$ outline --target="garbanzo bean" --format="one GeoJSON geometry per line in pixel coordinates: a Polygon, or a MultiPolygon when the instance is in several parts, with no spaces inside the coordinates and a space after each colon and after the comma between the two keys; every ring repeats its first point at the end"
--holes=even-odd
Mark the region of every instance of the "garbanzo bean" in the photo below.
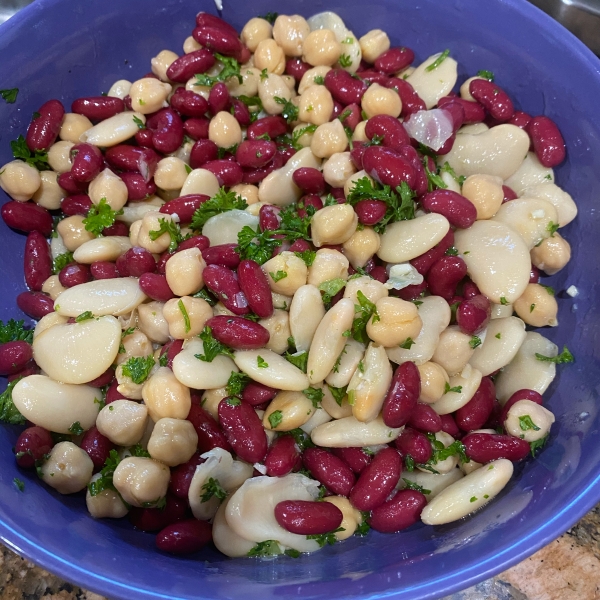
{"type": "Polygon", "coordinates": [[[309,64],[315,66],[332,66],[337,62],[342,53],[342,46],[338,41],[333,31],[326,29],[318,29],[313,31],[305,38],[303,46],[303,60],[309,64]]]}
{"type": "Polygon", "coordinates": [[[366,34],[359,38],[359,42],[362,54],[362,58],[369,63],[374,63],[376,59],[390,48],[390,40],[387,34],[383,31],[379,29],[373,29],[366,34]]]}
{"type": "Polygon", "coordinates": [[[266,20],[262,18],[256,17],[249,20],[243,28],[240,35],[241,40],[248,48],[251,52],[255,52],[261,42],[272,38],[273,32],[273,26],[266,20]]]}
{"type": "Polygon", "coordinates": [[[552,291],[542,285],[534,283],[529,283],[522,296],[515,301],[513,307],[518,316],[527,324],[535,327],[552,326],[558,325],[557,317],[558,307],[557,302],[552,291]]]}
{"type": "Polygon", "coordinates": [[[287,16],[285,15],[279,15],[275,21],[272,32],[273,37],[283,50],[287,56],[297,57],[302,55],[304,41],[310,33],[310,28],[306,20],[302,16],[298,15],[287,16]]]}
{"type": "Polygon", "coordinates": [[[265,69],[270,73],[281,75],[285,69],[285,54],[282,48],[278,45],[276,41],[272,39],[265,39],[260,41],[255,51],[254,58],[254,66],[261,71],[265,69]]]}
{"type": "Polygon", "coordinates": [[[309,87],[299,98],[298,110],[299,108],[298,118],[303,122],[320,126],[329,122],[334,106],[331,94],[325,86],[315,85],[309,87]]]}

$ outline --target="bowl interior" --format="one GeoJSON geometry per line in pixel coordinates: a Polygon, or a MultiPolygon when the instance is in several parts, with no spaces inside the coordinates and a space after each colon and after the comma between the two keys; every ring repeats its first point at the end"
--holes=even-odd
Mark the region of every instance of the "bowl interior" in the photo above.
{"type": "MultiPolygon", "coordinates": [[[[35,475],[17,470],[11,450],[19,431],[12,428],[0,428],[0,536],[9,546],[63,577],[113,598],[270,598],[277,597],[330,598],[434,598],[468,586],[513,564],[563,532],[600,499],[600,466],[594,455],[598,442],[600,372],[596,347],[600,317],[597,296],[600,248],[599,221],[600,176],[593,160],[600,155],[600,122],[597,117],[597,99],[600,95],[600,62],[569,33],[525,1],[431,0],[381,0],[367,8],[362,0],[299,0],[285,11],[306,16],[325,10],[337,11],[358,37],[373,28],[385,29],[394,44],[414,48],[418,62],[447,47],[459,63],[459,83],[482,68],[495,72],[497,83],[509,92],[518,108],[533,114],[546,114],[557,121],[568,145],[568,160],[556,171],[557,183],[575,197],[580,211],[578,219],[563,231],[574,249],[571,264],[547,283],[557,288],[560,328],[542,332],[561,346],[566,343],[576,356],[575,365],[559,366],[559,376],[545,397],[557,417],[549,445],[537,459],[519,467],[507,489],[486,509],[458,523],[434,528],[418,525],[399,535],[370,534],[364,539],[354,538],[309,556],[275,561],[231,560],[210,549],[192,558],[175,558],[155,552],[153,535],[131,531],[128,522],[92,521],[81,497],[63,497],[37,483],[35,475]],[[13,477],[25,479],[24,494],[14,489],[13,477]],[[580,292],[573,300],[563,291],[574,284],[580,292]]],[[[5,88],[19,87],[17,104],[0,103],[0,165],[11,159],[9,141],[24,133],[32,113],[46,100],[56,96],[68,107],[73,99],[106,91],[116,79],[135,80],[149,71],[150,59],[165,48],[180,52],[183,41],[192,31],[197,10],[216,11],[212,2],[191,3],[180,0],[107,0],[82,4],[59,0],[38,0],[0,28],[0,54],[11,59],[0,62],[0,80],[5,88]]],[[[0,278],[4,290],[0,304],[0,319],[21,318],[14,297],[25,288],[22,271],[24,237],[0,225],[4,254],[0,261],[0,278]]],[[[223,16],[239,29],[251,17],[281,8],[270,0],[258,0],[251,4],[237,0],[226,0],[223,16]]]]}

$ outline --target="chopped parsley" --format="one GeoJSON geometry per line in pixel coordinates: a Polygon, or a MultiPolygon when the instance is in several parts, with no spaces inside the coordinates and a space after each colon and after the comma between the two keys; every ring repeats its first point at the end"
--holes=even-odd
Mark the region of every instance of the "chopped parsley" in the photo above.
{"type": "Polygon", "coordinates": [[[219,82],[224,82],[235,76],[240,84],[244,81],[243,80],[240,70],[240,65],[238,61],[231,57],[227,57],[215,52],[214,57],[223,64],[222,70],[215,76],[211,76],[204,74],[195,74],[196,80],[195,86],[212,86],[219,82]]]}
{"type": "Polygon", "coordinates": [[[533,442],[530,442],[531,454],[534,459],[536,457],[536,453],[544,447],[547,442],[549,438],[549,434],[547,434],[547,435],[540,439],[533,442]]]}
{"type": "Polygon", "coordinates": [[[130,451],[131,456],[138,457],[142,457],[151,458],[150,454],[139,443],[129,448],[129,453],[130,451]]]}
{"type": "Polygon", "coordinates": [[[288,274],[286,271],[280,270],[276,272],[269,272],[269,274],[271,278],[274,282],[277,282],[285,278],[287,278],[288,274]]]}
{"type": "Polygon", "coordinates": [[[445,255],[448,256],[457,256],[458,254],[458,250],[454,247],[450,247],[445,251],[445,255]]]}
{"type": "Polygon", "coordinates": [[[477,336],[472,336],[470,341],[469,342],[469,346],[473,349],[474,349],[478,347],[482,344],[482,339],[477,336]]]}
{"type": "Polygon", "coordinates": [[[50,170],[50,167],[48,163],[48,155],[47,151],[36,150],[32,152],[27,145],[25,139],[22,135],[19,135],[17,139],[10,142],[11,148],[14,158],[22,160],[31,166],[39,170],[50,170]]]}
{"type": "Polygon", "coordinates": [[[77,436],[83,434],[85,430],[84,430],[79,421],[75,421],[69,428],[69,432],[73,435],[77,436]]]}
{"type": "Polygon", "coordinates": [[[4,89],[0,90],[0,95],[2,98],[4,100],[8,103],[13,103],[16,101],[19,90],[18,88],[13,88],[11,89],[4,89]]]}
{"type": "Polygon", "coordinates": [[[226,384],[226,391],[229,396],[235,396],[239,397],[242,393],[247,384],[251,381],[251,378],[243,372],[232,372],[226,384]]]}
{"type": "Polygon", "coordinates": [[[276,410],[269,415],[268,418],[269,423],[272,429],[276,429],[281,423],[283,419],[283,414],[281,410],[276,410]]]}
{"type": "Polygon", "coordinates": [[[248,557],[265,557],[278,555],[282,554],[281,549],[277,541],[273,540],[267,540],[256,544],[247,554],[248,557]]]}
{"type": "Polygon", "coordinates": [[[403,343],[399,345],[399,347],[405,349],[410,350],[410,349],[415,342],[412,338],[408,337],[403,343]]]}
{"type": "Polygon", "coordinates": [[[115,212],[108,203],[105,197],[103,197],[98,204],[92,204],[86,216],[83,220],[84,228],[98,238],[102,235],[104,229],[113,225],[117,216],[123,214],[123,208],[115,212]]]}
{"type": "Polygon", "coordinates": [[[195,231],[201,231],[207,220],[215,215],[235,209],[240,210],[247,208],[247,203],[243,198],[232,191],[226,192],[224,187],[221,187],[218,193],[213,197],[202,204],[194,213],[190,226],[195,231]]]}
{"type": "Polygon", "coordinates": [[[233,358],[233,353],[231,349],[215,339],[212,333],[212,329],[208,326],[205,326],[203,330],[198,337],[202,340],[204,353],[195,355],[196,358],[205,362],[211,362],[220,354],[233,358]]]}
{"type": "Polygon", "coordinates": [[[294,252],[295,255],[302,259],[305,263],[307,267],[311,267],[316,257],[316,251],[307,250],[300,252],[298,251],[294,252]]]}
{"type": "Polygon", "coordinates": [[[380,320],[375,304],[368,300],[360,289],[357,293],[357,297],[359,304],[355,306],[355,318],[352,327],[352,335],[355,340],[365,344],[369,344],[369,339],[366,330],[367,325],[370,319],[374,323],[380,320]]]}
{"type": "Polygon", "coordinates": [[[556,232],[559,228],[559,224],[551,221],[552,222],[549,222],[546,229],[550,233],[550,237],[553,237],[556,232]]]}
{"type": "Polygon", "coordinates": [[[318,288],[322,293],[323,303],[327,305],[331,302],[332,298],[343,289],[346,285],[346,280],[339,278],[334,279],[325,281],[319,284],[318,288]]]}
{"type": "Polygon", "coordinates": [[[299,353],[290,353],[286,351],[284,358],[289,362],[305,373],[307,372],[308,352],[304,351],[299,353]]]}
{"type": "Polygon", "coordinates": [[[202,502],[206,502],[215,497],[221,500],[226,497],[227,493],[222,487],[217,479],[211,477],[202,487],[201,490],[202,493],[200,498],[202,502]]]}
{"type": "Polygon", "coordinates": [[[25,329],[23,320],[16,321],[11,319],[5,323],[0,320],[0,344],[2,344],[14,341],[25,341],[31,344],[33,341],[33,335],[34,331],[31,329],[25,329]]]}
{"type": "Polygon", "coordinates": [[[303,147],[299,142],[299,140],[303,135],[308,134],[312,134],[317,130],[317,125],[311,124],[313,125],[308,125],[292,132],[292,146],[298,150],[303,147]]]}
{"type": "Polygon", "coordinates": [[[323,389],[310,387],[302,391],[302,392],[307,398],[311,400],[314,408],[320,408],[320,404],[324,396],[323,389]]]}
{"type": "Polygon", "coordinates": [[[368,518],[370,517],[370,513],[367,511],[361,511],[362,518],[361,522],[357,527],[354,533],[355,536],[363,537],[367,535],[371,528],[368,522],[368,518]]]}
{"type": "Polygon", "coordinates": [[[262,16],[262,15],[258,17],[263,19],[267,21],[272,25],[273,25],[278,16],[278,12],[269,12],[265,14],[267,15],[262,16]]]}
{"type": "Polygon", "coordinates": [[[563,351],[558,355],[554,357],[549,357],[535,352],[536,359],[545,362],[551,362],[557,364],[574,363],[575,359],[573,355],[566,346],[563,346],[563,351]]]}
{"type": "Polygon", "coordinates": [[[555,294],[555,289],[550,286],[546,286],[542,285],[542,287],[546,289],[547,293],[552,296],[556,295],[555,294]]]}
{"type": "Polygon", "coordinates": [[[426,495],[431,493],[431,490],[423,488],[422,486],[405,478],[402,478],[405,484],[405,488],[413,490],[418,491],[426,495]]]}
{"type": "Polygon", "coordinates": [[[324,77],[320,75],[318,75],[313,78],[313,82],[318,85],[324,85],[324,77]]]}
{"type": "Polygon", "coordinates": [[[428,191],[430,192],[437,188],[443,189],[447,189],[448,186],[446,184],[438,173],[437,171],[433,172],[429,169],[427,159],[424,159],[423,164],[426,174],[428,181],[428,191]]]}
{"type": "Polygon", "coordinates": [[[462,186],[467,177],[463,176],[457,176],[456,172],[454,170],[450,165],[448,162],[445,162],[441,168],[439,173],[444,172],[450,174],[457,183],[462,186]]]}
{"type": "Polygon", "coordinates": [[[472,503],[478,500],[479,499],[475,496],[474,496],[470,498],[470,502],[472,503]]]}
{"type": "Polygon", "coordinates": [[[349,67],[352,63],[352,59],[349,55],[345,54],[342,54],[339,59],[338,61],[339,65],[343,68],[345,68],[349,67]]]}
{"type": "Polygon", "coordinates": [[[322,534],[307,535],[306,538],[310,540],[315,540],[320,548],[326,545],[334,545],[338,539],[335,537],[335,533],[345,531],[345,528],[339,527],[331,532],[329,532],[322,534]]]}
{"type": "Polygon", "coordinates": [[[134,123],[137,125],[138,129],[142,130],[146,128],[145,124],[144,124],[140,118],[134,115],[133,118],[134,123]]]}
{"type": "Polygon", "coordinates": [[[25,484],[21,479],[15,478],[13,479],[13,483],[17,490],[21,492],[24,492],[25,484]]]}
{"type": "Polygon", "coordinates": [[[88,485],[88,489],[91,496],[95,496],[108,489],[111,490],[116,491],[113,482],[113,478],[114,472],[120,461],[117,451],[113,449],[110,451],[109,456],[106,460],[102,469],[100,472],[100,477],[95,481],[90,482],[88,485]]]}
{"type": "Polygon", "coordinates": [[[93,319],[94,317],[92,312],[90,311],[85,311],[77,316],[76,318],[75,316],[75,322],[79,323],[84,321],[93,319]]]}
{"type": "Polygon", "coordinates": [[[340,388],[338,388],[328,385],[328,387],[337,404],[341,407],[343,400],[347,393],[347,386],[340,388]]]}
{"type": "Polygon", "coordinates": [[[450,387],[449,383],[447,381],[445,384],[444,393],[452,392],[457,393],[461,393],[462,391],[462,386],[460,386],[450,387]]]}
{"type": "Polygon", "coordinates": [[[495,336],[496,337],[494,338],[501,339],[501,334],[500,332],[496,334],[495,336]]]}
{"type": "Polygon", "coordinates": [[[153,356],[149,356],[145,357],[132,357],[122,365],[122,374],[130,378],[135,384],[142,384],[148,377],[155,364],[153,356]]]}
{"type": "Polygon", "coordinates": [[[64,267],[73,262],[74,262],[73,253],[68,251],[59,255],[53,259],[53,268],[52,266],[53,275],[59,273],[64,267]]]}
{"type": "Polygon", "coordinates": [[[189,316],[186,308],[182,299],[181,298],[178,302],[178,307],[183,316],[184,320],[184,325],[186,334],[187,333],[189,333],[191,329],[191,324],[189,316]]]}
{"type": "Polygon", "coordinates": [[[257,356],[257,364],[258,368],[268,368],[269,366],[267,362],[260,356],[257,356]]]}
{"type": "Polygon", "coordinates": [[[22,378],[19,378],[9,382],[5,390],[0,396],[0,421],[14,425],[23,424],[27,421],[18,410],[14,404],[12,397],[12,392],[16,384],[22,378]]]}
{"type": "Polygon", "coordinates": [[[522,431],[527,431],[529,430],[538,431],[541,429],[533,421],[529,415],[519,416],[519,424],[522,431]]]}
{"type": "Polygon", "coordinates": [[[442,462],[452,456],[458,455],[459,458],[462,463],[470,462],[470,460],[467,456],[464,444],[459,440],[455,441],[447,447],[441,442],[436,439],[435,434],[430,433],[426,434],[432,445],[433,453],[432,457],[425,465],[433,465],[442,462]]]}
{"type": "Polygon", "coordinates": [[[444,60],[448,57],[450,53],[450,49],[446,49],[440,54],[436,60],[426,67],[425,70],[426,72],[430,72],[432,71],[441,65],[444,60]]]}
{"type": "Polygon", "coordinates": [[[286,120],[288,124],[298,120],[298,114],[299,108],[290,101],[285,99],[278,96],[276,96],[272,99],[278,104],[283,105],[283,109],[281,114],[286,120]]]}
{"type": "Polygon", "coordinates": [[[152,241],[155,241],[165,233],[169,235],[171,240],[167,250],[170,252],[174,252],[183,239],[179,225],[173,221],[165,218],[158,218],[159,225],[159,229],[149,231],[148,235],[152,241]]]}
{"type": "Polygon", "coordinates": [[[494,81],[494,74],[492,71],[486,70],[479,70],[477,73],[477,77],[480,77],[489,81],[494,81]]]}

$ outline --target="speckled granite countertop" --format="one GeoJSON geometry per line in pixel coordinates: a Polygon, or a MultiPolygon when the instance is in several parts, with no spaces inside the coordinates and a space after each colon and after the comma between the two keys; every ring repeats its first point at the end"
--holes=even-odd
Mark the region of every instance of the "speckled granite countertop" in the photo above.
{"type": "MultiPolygon", "coordinates": [[[[519,564],[495,577],[470,588],[441,600],[600,600],[600,503],[575,526],[561,537],[519,564]]],[[[104,600],[102,596],[84,590],[60,579],[16,555],[5,547],[0,546],[0,599],[5,600],[104,600]]]]}

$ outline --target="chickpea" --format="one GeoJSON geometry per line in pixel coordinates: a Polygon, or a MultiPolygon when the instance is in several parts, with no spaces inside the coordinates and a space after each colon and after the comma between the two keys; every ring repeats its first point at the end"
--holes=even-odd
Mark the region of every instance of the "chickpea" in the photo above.
{"type": "Polygon", "coordinates": [[[171,242],[171,238],[169,234],[165,232],[154,240],[150,236],[150,232],[155,231],[159,231],[161,227],[161,220],[172,221],[172,216],[168,214],[164,214],[157,211],[151,211],[146,213],[142,219],[140,228],[137,234],[137,245],[144,248],[150,252],[159,254],[165,251],[169,246],[171,242]]]}
{"type": "Polygon", "coordinates": [[[355,269],[358,267],[364,267],[371,257],[373,257],[379,249],[380,245],[380,236],[370,227],[365,227],[361,230],[357,229],[350,239],[343,243],[343,252],[355,269]]]}
{"type": "Polygon", "coordinates": [[[488,219],[494,216],[502,204],[504,196],[504,192],[502,188],[503,181],[500,177],[483,174],[476,174],[468,177],[463,184],[461,193],[474,204],[477,210],[477,220],[488,219]]]}
{"type": "Polygon", "coordinates": [[[390,41],[388,36],[383,30],[375,29],[368,32],[359,39],[359,43],[362,54],[362,58],[367,62],[374,63],[378,57],[390,48],[390,41]]]}
{"type": "Polygon", "coordinates": [[[421,393],[418,401],[431,404],[439,400],[445,393],[446,384],[450,381],[447,373],[439,364],[432,362],[426,362],[421,365],[416,365],[419,371],[421,384],[421,393]]]}
{"type": "Polygon", "coordinates": [[[308,278],[307,283],[317,287],[322,283],[334,279],[339,279],[348,280],[349,261],[342,253],[336,250],[323,248],[317,251],[313,263],[308,270],[308,278]]]}
{"type": "Polygon", "coordinates": [[[152,342],[159,344],[165,344],[169,339],[169,326],[163,315],[164,302],[153,301],[146,304],[143,304],[138,307],[138,326],[141,332],[145,334],[152,342]]]}
{"type": "Polygon", "coordinates": [[[129,95],[131,99],[132,109],[144,115],[154,113],[163,107],[168,97],[172,90],[172,86],[157,79],[151,78],[142,78],[132,83],[129,95]]]}
{"type": "Polygon", "coordinates": [[[273,73],[279,75],[283,74],[285,67],[285,54],[282,48],[278,45],[276,41],[272,39],[266,39],[259,42],[254,55],[254,66],[260,71],[266,69],[268,73],[273,73]]]}
{"type": "Polygon", "coordinates": [[[376,309],[380,319],[371,318],[367,324],[367,334],[371,340],[385,347],[393,347],[405,343],[409,338],[413,340],[417,337],[421,330],[422,324],[417,308],[414,304],[395,297],[386,297],[376,301],[376,309]]]}
{"type": "Polygon", "coordinates": [[[402,103],[398,94],[395,90],[386,88],[374,82],[367,90],[363,96],[361,105],[368,118],[381,114],[389,115],[395,117],[399,116],[402,109],[402,103]]]}
{"type": "Polygon", "coordinates": [[[269,114],[274,115],[281,114],[284,109],[284,104],[275,100],[277,98],[288,101],[292,99],[292,92],[281,75],[270,74],[265,78],[261,78],[258,87],[258,94],[263,106],[264,111],[269,114]]]}
{"type": "Polygon", "coordinates": [[[344,187],[347,180],[356,172],[356,168],[352,160],[349,152],[341,152],[332,155],[323,166],[323,174],[326,182],[333,187],[339,188],[344,187]]]}
{"type": "Polygon", "coordinates": [[[127,187],[123,180],[111,170],[107,168],[100,172],[92,181],[89,185],[88,191],[88,195],[93,203],[97,205],[104,198],[113,211],[117,211],[122,209],[127,202],[128,196],[128,192],[127,187]]]}
{"type": "Polygon", "coordinates": [[[240,38],[242,42],[246,45],[251,52],[255,52],[261,42],[272,38],[273,32],[273,26],[267,21],[259,17],[256,17],[249,20],[241,31],[240,38]]]}
{"type": "Polygon", "coordinates": [[[170,477],[170,471],[167,466],[150,458],[130,456],[122,460],[114,471],[113,484],[125,502],[133,506],[140,507],[156,502],[166,495],[170,477]]]}
{"type": "Polygon", "coordinates": [[[167,283],[175,295],[182,296],[190,295],[200,290],[203,286],[204,282],[202,274],[206,264],[199,249],[194,247],[177,252],[166,262],[165,272],[167,283]]]}
{"type": "Polygon", "coordinates": [[[176,339],[187,339],[198,335],[204,328],[206,321],[213,316],[213,312],[208,302],[201,298],[193,298],[189,296],[182,296],[184,297],[170,299],[165,304],[163,308],[163,314],[164,318],[168,324],[170,336],[176,339]]]}
{"type": "Polygon", "coordinates": [[[201,44],[198,43],[192,36],[188,36],[184,41],[183,46],[183,50],[186,55],[190,53],[198,50],[202,48],[201,44]]]}
{"type": "Polygon", "coordinates": [[[461,372],[468,362],[473,354],[474,350],[470,344],[473,337],[462,332],[458,326],[448,326],[440,335],[438,344],[431,360],[443,367],[443,368],[450,377],[461,372]]]}
{"type": "Polygon", "coordinates": [[[144,333],[137,329],[122,338],[122,351],[117,355],[116,363],[120,365],[126,362],[133,357],[146,357],[152,355],[153,351],[152,343],[144,333]]]}
{"type": "Polygon", "coordinates": [[[557,317],[558,305],[553,293],[550,293],[546,287],[535,283],[531,283],[527,285],[523,295],[514,302],[513,307],[518,316],[527,324],[536,327],[551,326],[553,327],[558,325],[557,317]]]}
{"type": "Polygon", "coordinates": [[[342,53],[342,46],[338,41],[333,31],[326,29],[319,29],[311,32],[305,39],[303,45],[303,60],[309,64],[315,66],[332,66],[337,62],[342,53]]]}
{"type": "Polygon", "coordinates": [[[279,15],[275,21],[272,32],[273,37],[283,50],[287,56],[298,57],[302,55],[304,41],[310,33],[310,28],[306,20],[301,15],[293,15],[291,16],[279,15]]]}
{"type": "Polygon", "coordinates": [[[326,244],[332,245],[337,244],[342,244],[351,238],[356,230],[358,222],[358,218],[352,207],[348,204],[339,204],[325,207],[314,214],[311,223],[311,230],[314,245],[318,248],[326,244]]]}
{"type": "Polygon", "coordinates": [[[375,304],[382,298],[388,298],[389,292],[383,283],[380,282],[367,276],[351,278],[346,285],[344,293],[344,298],[350,298],[355,304],[359,304],[358,299],[358,291],[361,291],[368,300],[375,304]]]}
{"type": "Polygon", "coordinates": [[[304,148],[310,147],[316,126],[301,122],[293,128],[293,133],[299,136],[297,139],[297,143],[304,148]],[[302,132],[304,129],[304,132],[300,134],[299,132],[302,132]]]}
{"type": "Polygon", "coordinates": [[[221,111],[211,119],[209,126],[209,139],[222,148],[229,148],[242,142],[242,133],[239,123],[231,113],[227,111],[221,111]]]}
{"type": "Polygon", "coordinates": [[[145,405],[129,400],[116,400],[103,408],[99,413],[96,421],[96,425],[101,434],[108,438],[113,443],[120,446],[130,446],[134,445],[140,441],[145,431],[148,415],[148,411],[145,405]]]}
{"type": "Polygon", "coordinates": [[[273,292],[271,293],[274,309],[278,309],[288,311],[292,301],[292,296],[287,296],[283,294],[273,292]]]}
{"type": "Polygon", "coordinates": [[[338,118],[333,121],[319,125],[313,136],[311,143],[311,149],[314,155],[321,158],[327,158],[331,157],[335,154],[344,152],[348,145],[346,133],[342,124],[338,118]]]}
{"type": "Polygon", "coordinates": [[[205,410],[219,423],[218,406],[221,401],[222,400],[229,395],[226,388],[222,387],[223,388],[216,388],[204,391],[201,400],[201,407],[205,410]]]}
{"type": "Polygon", "coordinates": [[[191,422],[186,420],[167,418],[163,418],[156,422],[148,443],[148,451],[153,459],[156,459],[170,467],[174,467],[188,461],[195,453],[198,443],[198,436],[191,422]]]}
{"type": "Polygon", "coordinates": [[[366,125],[367,121],[360,121],[357,125],[353,133],[352,138],[353,142],[359,141],[364,142],[370,141],[366,134],[366,125]]]}
{"type": "Polygon", "coordinates": [[[48,151],[48,162],[51,168],[56,172],[60,174],[70,171],[72,167],[72,162],[70,154],[70,150],[74,145],[74,143],[66,141],[58,141],[52,145],[48,151]]]}
{"type": "Polygon", "coordinates": [[[242,197],[246,202],[248,206],[258,203],[258,188],[256,185],[248,184],[239,184],[233,187],[229,190],[242,197]]]}
{"type": "Polygon", "coordinates": [[[80,136],[86,131],[94,126],[89,119],[83,115],[72,113],[66,113],[64,116],[59,133],[60,140],[72,142],[74,144],[79,143],[80,136]]]}
{"type": "Polygon", "coordinates": [[[331,69],[331,67],[322,65],[307,70],[302,77],[300,82],[298,86],[298,94],[302,94],[310,87],[314,85],[320,85],[315,82],[315,77],[320,77],[324,79],[327,74],[331,69]]]}
{"type": "MultiPolygon", "coordinates": [[[[86,493],[86,503],[88,511],[93,518],[121,518],[127,515],[128,509],[119,495],[116,491],[110,489],[106,489],[92,497],[88,489],[86,493]]],[[[91,483],[95,482],[103,476],[99,472],[91,478],[91,483]]]]}
{"type": "Polygon", "coordinates": [[[325,86],[315,85],[309,87],[299,98],[299,102],[298,107],[299,111],[298,116],[299,120],[305,123],[313,124],[319,126],[328,123],[333,112],[334,104],[331,94],[325,86]]]}
{"type": "Polygon", "coordinates": [[[531,250],[531,259],[533,264],[548,275],[552,275],[560,271],[569,262],[571,255],[571,249],[569,244],[559,233],[554,233],[553,235],[545,239],[537,246],[531,250]]]}
{"type": "Polygon", "coordinates": [[[356,530],[358,526],[363,520],[362,514],[356,509],[355,509],[347,498],[340,496],[329,496],[323,499],[323,501],[333,504],[343,513],[343,519],[340,525],[341,531],[337,531],[334,535],[339,542],[352,536],[356,530]]]}
{"type": "MultiPolygon", "coordinates": [[[[238,97],[242,95],[245,95],[249,97],[256,96],[258,92],[258,86],[260,79],[261,72],[256,67],[242,67],[240,74],[242,77],[242,83],[240,83],[238,79],[234,77],[227,80],[226,85],[231,95],[238,97]]],[[[257,107],[250,107],[251,112],[257,107]]]]}
{"type": "Polygon", "coordinates": [[[94,467],[93,462],[85,451],[70,441],[64,441],[56,444],[52,449],[49,456],[41,468],[41,477],[45,483],[52,487],[62,494],[70,494],[78,492],[84,489],[92,476],[94,467]]]}
{"type": "Polygon", "coordinates": [[[275,309],[272,316],[260,320],[259,323],[269,331],[270,337],[266,347],[267,348],[278,354],[282,354],[288,349],[288,340],[291,335],[289,320],[289,314],[285,310],[275,309]]]}
{"type": "Polygon", "coordinates": [[[162,418],[168,417],[180,419],[185,419],[189,412],[191,405],[191,401],[190,390],[176,379],[171,369],[164,367],[160,367],[150,377],[145,383],[142,389],[142,396],[145,403],[148,408],[150,418],[155,422],[162,418]]]}
{"type": "Polygon", "coordinates": [[[67,195],[59,185],[57,180],[58,174],[53,171],[46,170],[40,172],[41,185],[35,193],[32,198],[35,203],[50,210],[56,210],[60,208],[62,199],[67,195]]]}
{"type": "Polygon", "coordinates": [[[303,425],[310,419],[316,410],[311,400],[305,396],[302,392],[294,391],[280,391],[269,404],[264,414],[263,421],[263,425],[266,430],[281,431],[290,431],[303,425]]]}
{"type": "Polygon", "coordinates": [[[284,251],[269,260],[262,265],[262,269],[267,277],[272,291],[292,297],[299,287],[307,283],[308,269],[304,261],[292,252],[284,251]]]}
{"type": "Polygon", "coordinates": [[[529,443],[539,440],[546,436],[555,420],[554,414],[543,406],[529,400],[519,400],[509,410],[504,425],[508,434],[523,439],[529,443]]]}
{"type": "Polygon", "coordinates": [[[61,220],[58,224],[56,228],[64,243],[64,244],[68,251],[73,252],[84,243],[95,238],[93,234],[86,230],[83,221],[84,217],[80,215],[74,215],[61,220]]]}
{"type": "Polygon", "coordinates": [[[42,183],[39,171],[25,162],[20,160],[14,160],[4,165],[0,170],[0,187],[14,200],[20,202],[25,202],[31,199],[42,183]]]}
{"type": "Polygon", "coordinates": [[[186,164],[182,159],[173,156],[171,157],[166,157],[160,160],[157,165],[156,171],[154,175],[154,181],[157,186],[164,190],[180,190],[182,187],[188,175],[188,168],[186,164]]]}
{"type": "Polygon", "coordinates": [[[159,54],[151,59],[151,70],[161,81],[166,82],[170,81],[167,75],[167,70],[173,62],[180,57],[175,52],[168,50],[162,50],[159,54]]]}

